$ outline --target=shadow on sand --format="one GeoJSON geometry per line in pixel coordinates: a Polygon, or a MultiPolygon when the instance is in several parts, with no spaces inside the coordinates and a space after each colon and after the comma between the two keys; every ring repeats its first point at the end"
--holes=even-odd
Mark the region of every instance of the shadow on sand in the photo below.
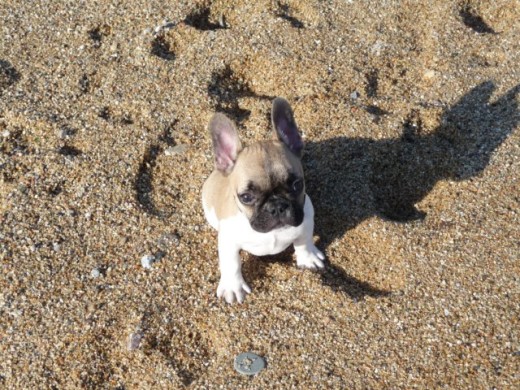
{"type": "Polygon", "coordinates": [[[520,122],[517,98],[520,88],[519,84],[492,103],[489,98],[495,89],[494,83],[485,82],[474,88],[443,114],[440,126],[428,134],[424,134],[420,120],[413,112],[404,124],[401,137],[393,139],[375,140],[368,138],[337,137],[321,142],[308,142],[304,163],[306,174],[307,191],[312,198],[316,211],[316,232],[320,235],[322,248],[326,248],[332,241],[367,218],[377,215],[383,218],[398,222],[406,222],[424,219],[425,213],[414,206],[429,193],[438,181],[447,179],[460,181],[471,178],[483,172],[495,150],[511,133],[520,122]]]}
{"type": "MultiPolygon", "coordinates": [[[[517,98],[520,90],[519,84],[494,101],[489,101],[496,86],[491,82],[485,82],[474,88],[443,114],[440,126],[426,135],[416,113],[412,113],[403,126],[402,134],[399,138],[380,140],[365,138],[336,137],[324,141],[307,143],[303,161],[306,174],[307,191],[313,200],[316,213],[315,222],[316,232],[320,237],[319,247],[326,250],[328,245],[364,220],[375,215],[392,221],[404,223],[424,219],[426,214],[414,206],[425,197],[440,180],[465,180],[480,174],[487,166],[493,153],[518,125],[520,121],[517,98]]],[[[329,263],[326,271],[321,273],[323,283],[336,291],[341,291],[351,298],[358,299],[367,296],[384,296],[390,293],[371,286],[346,274],[341,268],[329,263]]],[[[272,259],[268,257],[257,262],[259,269],[255,271],[246,268],[246,273],[252,273],[253,279],[265,273],[265,268],[272,259]]],[[[288,260],[288,251],[275,257],[279,260],[288,260]]]]}
{"type": "Polygon", "coordinates": [[[4,60],[0,59],[0,95],[3,91],[3,90],[19,81],[21,76],[19,72],[15,69],[9,61],[4,60]]]}

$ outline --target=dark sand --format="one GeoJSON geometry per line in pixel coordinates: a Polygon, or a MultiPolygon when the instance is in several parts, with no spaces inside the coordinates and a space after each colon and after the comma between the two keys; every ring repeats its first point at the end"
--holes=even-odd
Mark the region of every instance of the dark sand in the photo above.
{"type": "Polygon", "coordinates": [[[163,1],[85,2],[3,0],[0,5],[0,387],[12,389],[47,388],[224,388],[511,389],[520,387],[520,220],[519,215],[520,179],[520,4],[516,1],[305,1],[167,2],[163,1]],[[269,111],[274,96],[285,96],[291,103],[306,142],[305,165],[308,191],[316,208],[316,240],[329,259],[326,272],[316,273],[296,269],[290,253],[261,260],[243,253],[245,277],[253,289],[243,305],[227,305],[215,297],[218,280],[216,235],[204,221],[200,199],[201,185],[213,167],[207,124],[214,111],[224,111],[237,122],[245,143],[270,136],[269,111]],[[249,350],[264,356],[268,367],[254,378],[243,377],[232,369],[234,356],[249,350]],[[148,271],[141,266],[141,258],[149,253],[161,257],[148,271]]]}

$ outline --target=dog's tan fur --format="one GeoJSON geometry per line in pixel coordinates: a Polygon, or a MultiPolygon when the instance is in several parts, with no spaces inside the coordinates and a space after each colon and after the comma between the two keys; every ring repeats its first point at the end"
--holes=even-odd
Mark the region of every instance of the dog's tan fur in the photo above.
{"type": "MultiPolygon", "coordinates": [[[[273,177],[280,181],[286,181],[288,170],[303,178],[303,169],[299,159],[281,142],[277,140],[268,140],[246,147],[240,151],[232,172],[227,175],[216,169],[212,173],[203,186],[203,198],[206,202],[206,207],[215,211],[216,215],[219,220],[235,215],[240,211],[249,218],[253,212],[252,208],[243,205],[236,198],[237,194],[246,188],[249,182],[253,182],[263,191],[271,190],[273,177]],[[269,162],[269,171],[271,178],[267,173],[265,167],[266,158],[269,162]]],[[[304,193],[302,192],[301,204],[303,204],[304,193]]]]}

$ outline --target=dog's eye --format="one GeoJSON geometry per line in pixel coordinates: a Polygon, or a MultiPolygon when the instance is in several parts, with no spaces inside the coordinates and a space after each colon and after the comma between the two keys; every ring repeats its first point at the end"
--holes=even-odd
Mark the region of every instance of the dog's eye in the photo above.
{"type": "Polygon", "coordinates": [[[298,179],[294,181],[292,185],[292,188],[295,193],[300,193],[303,189],[304,184],[302,179],[298,179]]]}
{"type": "Polygon", "coordinates": [[[239,198],[242,203],[246,205],[250,205],[255,202],[255,197],[251,194],[246,192],[246,193],[239,194],[239,198]]]}

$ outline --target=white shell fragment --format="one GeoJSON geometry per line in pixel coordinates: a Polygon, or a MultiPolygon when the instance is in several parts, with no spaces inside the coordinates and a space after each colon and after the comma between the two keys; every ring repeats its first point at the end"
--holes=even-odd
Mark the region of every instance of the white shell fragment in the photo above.
{"type": "Polygon", "coordinates": [[[155,257],[152,255],[144,255],[141,259],[141,264],[143,268],[147,269],[151,269],[152,267],[153,262],[155,261],[155,257]]]}

